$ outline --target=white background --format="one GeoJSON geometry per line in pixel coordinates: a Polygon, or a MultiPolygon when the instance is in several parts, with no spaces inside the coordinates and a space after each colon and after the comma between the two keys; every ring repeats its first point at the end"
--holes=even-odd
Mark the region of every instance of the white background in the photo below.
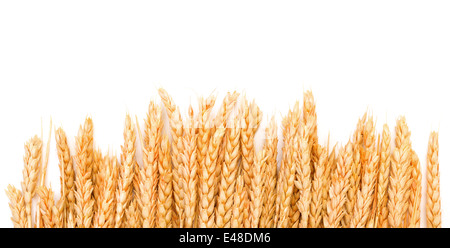
{"type": "MultiPolygon", "coordinates": [[[[36,134],[41,135],[41,118],[47,139],[50,115],[56,127],[63,126],[72,145],[78,128],[86,116],[93,116],[96,146],[118,152],[121,143],[124,118],[127,112],[143,119],[150,99],[159,100],[156,90],[162,86],[170,93],[185,115],[189,104],[197,105],[197,97],[215,92],[218,106],[227,91],[245,92],[249,99],[254,99],[265,113],[262,131],[269,116],[275,114],[279,122],[296,100],[302,100],[303,91],[309,89],[313,91],[317,104],[319,139],[324,144],[330,131],[332,142],[346,142],[352,133],[360,116],[368,109],[375,115],[378,132],[387,121],[393,133],[396,117],[405,115],[412,134],[411,138],[424,170],[429,132],[439,129],[440,135],[441,189],[443,226],[450,226],[450,183],[444,179],[449,177],[449,105],[447,85],[450,81],[450,1],[444,1],[234,1],[161,1],[150,3],[146,1],[88,1],[0,1],[0,190],[0,227],[12,227],[7,197],[3,190],[10,184],[20,187],[25,141],[36,134]]],[[[59,176],[55,143],[53,134],[48,172],[48,182],[59,195],[59,176]]],[[[261,140],[263,132],[259,131],[257,139],[261,140]]]]}

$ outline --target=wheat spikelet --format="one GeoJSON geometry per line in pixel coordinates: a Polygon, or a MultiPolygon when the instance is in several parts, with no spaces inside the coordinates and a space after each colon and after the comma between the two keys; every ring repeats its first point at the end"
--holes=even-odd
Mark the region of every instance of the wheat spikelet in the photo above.
{"type": "Polygon", "coordinates": [[[327,202],[327,213],[324,217],[324,226],[327,228],[334,228],[341,227],[340,223],[344,213],[344,206],[347,199],[347,192],[350,186],[349,180],[351,173],[351,166],[353,162],[353,148],[350,140],[345,147],[339,151],[337,166],[332,175],[331,183],[329,191],[329,196],[330,198],[327,202]]]}
{"type": "Polygon", "coordinates": [[[195,132],[195,128],[194,123],[195,123],[193,110],[191,106],[189,109],[189,118],[185,127],[185,134],[183,137],[183,145],[184,149],[181,155],[182,161],[182,174],[180,174],[182,182],[183,190],[184,207],[183,216],[184,227],[190,228],[194,227],[196,214],[197,210],[196,210],[198,202],[198,173],[197,175],[198,167],[196,144],[197,136],[195,132]]]}
{"type": "Polygon", "coordinates": [[[181,182],[182,182],[180,173],[179,172],[182,163],[181,158],[181,152],[183,149],[183,144],[182,140],[183,132],[183,124],[181,116],[178,108],[174,103],[172,99],[165,90],[161,88],[158,91],[166,110],[169,120],[171,132],[172,142],[172,159],[171,159],[173,166],[173,181],[176,183],[173,183],[174,199],[174,206],[175,212],[173,212],[173,218],[175,226],[178,227],[180,226],[180,221],[182,217],[183,203],[182,187],[181,182]]]}
{"type": "Polygon", "coordinates": [[[65,205],[65,199],[61,198],[53,205],[52,209],[52,217],[54,224],[54,228],[61,228],[65,227],[64,213],[65,205]]]}
{"type": "Polygon", "coordinates": [[[132,194],[132,184],[134,176],[134,167],[136,163],[135,158],[135,141],[136,137],[134,128],[132,124],[131,117],[127,114],[125,121],[125,126],[123,135],[124,137],[124,144],[122,147],[122,159],[120,167],[119,174],[118,186],[116,192],[116,202],[115,225],[116,228],[122,227],[124,220],[124,215],[127,208],[131,200],[132,194]]]}
{"type": "Polygon", "coordinates": [[[319,158],[317,162],[314,167],[315,167],[312,183],[312,192],[310,210],[309,223],[309,227],[314,228],[318,228],[323,224],[322,220],[323,216],[322,214],[323,208],[323,194],[325,183],[324,176],[325,178],[325,170],[327,159],[327,154],[324,148],[319,145],[318,147],[317,154],[319,158]]]}
{"type": "Polygon", "coordinates": [[[74,194],[75,190],[75,183],[74,185],[75,178],[73,162],[68,144],[66,135],[62,128],[58,128],[55,132],[56,145],[59,162],[59,167],[61,175],[61,198],[65,201],[64,203],[65,207],[63,215],[67,216],[70,209],[74,210],[75,198],[74,194]]]}
{"type": "Polygon", "coordinates": [[[412,228],[420,228],[420,210],[421,196],[422,196],[421,192],[422,188],[421,184],[422,178],[419,158],[416,153],[417,152],[412,151],[411,160],[411,167],[413,168],[412,173],[412,183],[410,188],[411,192],[409,202],[408,217],[408,226],[412,228]]]}
{"type": "Polygon", "coordinates": [[[107,156],[103,157],[101,169],[99,172],[102,174],[105,179],[99,192],[99,197],[97,202],[97,211],[95,215],[94,222],[94,227],[99,228],[110,228],[114,227],[114,223],[116,206],[116,200],[115,196],[116,190],[119,171],[118,172],[117,160],[115,157],[111,157],[107,156]]]}
{"type": "Polygon", "coordinates": [[[172,221],[173,208],[173,204],[172,171],[172,167],[170,156],[170,144],[167,136],[163,135],[162,139],[159,154],[159,162],[158,166],[159,172],[158,197],[157,204],[157,219],[156,226],[160,228],[171,228],[173,224],[172,221]]]}
{"type": "Polygon", "coordinates": [[[427,156],[427,198],[426,205],[427,227],[430,228],[441,228],[441,211],[440,188],[440,183],[439,160],[439,150],[438,133],[432,132],[430,135],[429,140],[427,156]]]}
{"type": "Polygon", "coordinates": [[[25,203],[24,198],[21,191],[17,189],[13,186],[8,184],[6,192],[10,202],[9,205],[12,215],[11,219],[15,228],[24,228],[28,227],[27,222],[27,216],[25,208],[25,203]]]}
{"type": "Polygon", "coordinates": [[[205,163],[203,167],[201,167],[200,180],[200,184],[199,217],[199,227],[204,228],[213,228],[215,223],[214,220],[215,194],[217,185],[216,184],[215,172],[216,173],[218,151],[224,135],[226,130],[222,125],[216,130],[209,143],[208,149],[206,155],[205,163]]]}
{"type": "Polygon", "coordinates": [[[233,126],[228,129],[225,136],[226,143],[225,152],[224,162],[222,164],[221,176],[221,180],[219,186],[219,193],[217,199],[217,206],[215,211],[216,223],[216,227],[222,228],[231,226],[230,219],[231,219],[233,200],[233,196],[235,188],[236,179],[238,168],[238,161],[240,157],[239,154],[240,150],[239,143],[240,132],[239,123],[240,117],[235,117],[233,124],[233,126]]]}
{"type": "Polygon", "coordinates": [[[244,96],[241,108],[241,136],[242,165],[244,180],[244,186],[249,192],[251,188],[252,171],[252,167],[254,164],[254,136],[256,131],[255,128],[258,122],[258,115],[259,109],[254,101],[249,104],[244,96]]]}
{"type": "Polygon", "coordinates": [[[128,208],[125,210],[126,220],[125,227],[128,228],[141,228],[142,226],[142,215],[141,215],[139,210],[138,209],[138,205],[137,200],[138,199],[134,198],[130,201],[128,208]]]}
{"type": "Polygon", "coordinates": [[[397,119],[396,132],[396,147],[392,155],[392,160],[390,178],[390,182],[388,192],[388,220],[390,227],[398,228],[403,227],[403,222],[407,209],[407,202],[409,198],[407,194],[407,190],[411,181],[411,175],[408,171],[410,164],[410,150],[411,150],[409,138],[410,134],[404,117],[397,119]]]}
{"type": "Polygon", "coordinates": [[[32,228],[32,219],[31,210],[32,204],[31,200],[35,194],[41,160],[42,148],[42,140],[35,136],[25,144],[24,167],[23,171],[23,175],[22,190],[25,203],[25,208],[27,219],[26,223],[28,228],[32,228]]]}
{"type": "Polygon", "coordinates": [[[274,117],[272,117],[266,129],[266,136],[265,140],[264,151],[267,157],[267,168],[264,172],[263,175],[265,179],[263,179],[264,183],[264,193],[263,209],[261,215],[260,223],[260,227],[265,228],[270,228],[274,227],[275,210],[276,194],[277,172],[277,146],[278,142],[277,133],[277,125],[274,117]]]}
{"type": "Polygon", "coordinates": [[[240,173],[236,180],[236,187],[234,195],[234,200],[232,210],[231,224],[230,227],[233,228],[243,228],[244,226],[244,219],[246,204],[248,204],[247,192],[244,188],[244,184],[243,177],[240,173]]]}
{"type": "Polygon", "coordinates": [[[266,159],[264,151],[260,151],[255,157],[255,163],[252,169],[252,175],[250,195],[250,199],[251,227],[254,228],[258,228],[261,214],[262,210],[263,202],[262,203],[264,193],[263,188],[263,170],[266,166],[266,159]]]}
{"type": "MultiPolygon", "coordinates": [[[[299,142],[299,149],[295,149],[294,154],[294,159],[296,166],[296,178],[295,185],[299,191],[300,197],[297,204],[301,217],[298,227],[303,228],[308,228],[308,220],[310,213],[311,191],[311,144],[309,141],[312,126],[314,122],[313,122],[308,119],[306,122],[302,122],[300,129],[299,142]]],[[[293,148],[297,148],[296,144],[293,148]]]]}
{"type": "Polygon", "coordinates": [[[39,202],[39,209],[40,209],[43,222],[42,223],[44,228],[53,228],[55,225],[53,218],[52,209],[54,205],[54,194],[52,190],[51,189],[44,186],[41,186],[37,187],[36,191],[39,196],[41,200],[39,202]]]}
{"type": "Polygon", "coordinates": [[[381,142],[381,146],[379,172],[378,176],[377,205],[377,212],[376,221],[377,227],[386,228],[388,227],[388,207],[387,209],[388,194],[389,176],[390,172],[391,140],[391,136],[388,125],[384,123],[381,142]]]}

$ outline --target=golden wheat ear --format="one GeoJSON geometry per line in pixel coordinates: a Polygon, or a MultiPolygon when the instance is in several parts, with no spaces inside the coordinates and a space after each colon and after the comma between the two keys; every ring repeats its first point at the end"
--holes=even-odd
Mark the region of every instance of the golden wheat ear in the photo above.
{"type": "Polygon", "coordinates": [[[441,228],[441,210],[440,187],[439,157],[439,152],[438,133],[433,131],[430,135],[428,148],[427,159],[427,200],[426,205],[427,227],[432,228],[441,228]]]}

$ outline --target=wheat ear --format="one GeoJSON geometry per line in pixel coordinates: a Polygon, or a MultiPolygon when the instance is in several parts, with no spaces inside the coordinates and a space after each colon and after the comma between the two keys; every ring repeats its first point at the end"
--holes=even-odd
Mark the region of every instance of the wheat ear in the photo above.
{"type": "Polygon", "coordinates": [[[429,140],[427,158],[427,198],[426,205],[427,227],[430,228],[441,228],[441,210],[440,187],[440,182],[439,159],[439,151],[438,132],[431,132],[429,140]]]}
{"type": "Polygon", "coordinates": [[[260,220],[263,204],[263,194],[265,193],[263,190],[263,171],[266,166],[266,162],[267,158],[265,155],[264,151],[260,151],[255,157],[255,163],[252,169],[252,175],[250,195],[250,202],[251,224],[251,228],[258,228],[260,220]]]}
{"type": "Polygon", "coordinates": [[[53,205],[52,209],[52,218],[54,223],[54,227],[57,228],[64,228],[65,226],[65,218],[64,214],[65,208],[65,199],[61,198],[53,205]]]}
{"type": "Polygon", "coordinates": [[[66,219],[69,209],[74,210],[75,198],[74,194],[75,190],[75,183],[74,185],[75,177],[73,163],[73,159],[71,155],[67,140],[66,134],[62,128],[58,128],[55,133],[56,144],[58,157],[59,161],[59,167],[61,175],[61,197],[65,202],[65,207],[63,215],[66,219]]]}
{"type": "Polygon", "coordinates": [[[97,211],[94,220],[94,227],[99,228],[114,228],[114,223],[116,204],[116,200],[115,196],[116,190],[119,171],[118,172],[119,167],[117,165],[117,159],[114,157],[105,156],[103,157],[101,169],[99,172],[104,177],[104,181],[101,185],[103,186],[99,190],[99,197],[97,203],[97,211]]]}
{"type": "Polygon", "coordinates": [[[388,208],[389,212],[388,216],[388,220],[390,227],[399,228],[403,227],[403,222],[407,209],[407,202],[410,198],[407,194],[408,185],[411,181],[411,176],[408,172],[410,165],[410,151],[411,149],[409,139],[409,132],[404,117],[397,119],[396,132],[396,146],[392,155],[392,160],[390,178],[390,182],[388,192],[389,196],[388,201],[388,208]]]}
{"type": "Polygon", "coordinates": [[[42,140],[35,136],[25,144],[24,167],[23,171],[23,175],[22,190],[25,204],[25,208],[27,219],[27,227],[30,228],[32,227],[32,214],[31,216],[32,199],[35,194],[36,187],[38,180],[38,176],[40,167],[42,150],[42,140]]]}
{"type": "Polygon", "coordinates": [[[216,227],[222,228],[231,226],[230,219],[231,219],[233,200],[233,196],[235,188],[236,178],[238,170],[238,161],[240,157],[239,136],[240,138],[239,116],[236,116],[233,125],[227,131],[225,137],[226,142],[224,162],[222,164],[221,176],[221,180],[219,186],[219,193],[217,199],[217,206],[215,211],[216,223],[216,227]]]}
{"type": "Polygon", "coordinates": [[[377,227],[386,228],[388,227],[388,210],[387,206],[388,196],[387,190],[388,192],[389,179],[391,159],[391,136],[388,125],[384,123],[380,151],[380,161],[377,188],[378,186],[377,195],[377,214],[375,223],[377,227]]]}
{"type": "Polygon", "coordinates": [[[199,189],[200,187],[199,211],[199,227],[204,228],[213,228],[215,223],[214,220],[215,194],[217,185],[216,184],[216,172],[218,152],[219,148],[226,130],[222,125],[216,130],[209,143],[204,166],[201,167],[199,189]]]}
{"type": "Polygon", "coordinates": [[[157,205],[157,219],[156,226],[160,228],[171,228],[173,224],[172,222],[173,206],[173,198],[172,175],[172,167],[170,155],[170,144],[167,136],[165,134],[162,138],[159,154],[159,161],[158,165],[159,173],[158,196],[157,205]]]}
{"type": "Polygon", "coordinates": [[[290,226],[291,200],[294,188],[295,174],[294,151],[294,144],[298,144],[296,140],[297,139],[296,135],[297,131],[295,127],[298,126],[299,119],[292,117],[294,116],[298,116],[298,102],[294,106],[295,111],[289,111],[288,115],[283,120],[283,126],[284,130],[283,132],[284,144],[281,164],[279,178],[277,185],[277,207],[276,211],[277,227],[282,228],[286,228],[290,226]]]}
{"type": "Polygon", "coordinates": [[[327,207],[329,199],[329,190],[331,185],[332,179],[331,181],[331,176],[334,172],[336,167],[337,167],[336,158],[336,144],[333,148],[330,153],[329,141],[329,137],[328,136],[327,150],[326,148],[327,157],[325,169],[325,174],[324,178],[325,178],[323,191],[322,198],[323,203],[322,204],[323,208],[322,209],[322,223],[321,227],[324,227],[323,224],[324,219],[327,213],[327,207]]]}
{"type": "Polygon", "coordinates": [[[136,136],[134,128],[132,124],[131,118],[127,113],[125,120],[125,126],[123,135],[124,137],[124,144],[122,147],[122,159],[120,167],[119,174],[118,186],[116,192],[116,202],[115,225],[116,228],[122,227],[124,220],[124,215],[127,208],[131,200],[132,194],[132,184],[134,176],[134,167],[136,163],[135,158],[135,144],[136,136]]]}
{"type": "Polygon", "coordinates": [[[27,217],[25,207],[25,203],[24,198],[21,191],[17,189],[13,186],[8,184],[6,192],[10,202],[9,205],[12,215],[11,219],[15,228],[24,228],[28,227],[27,222],[27,217]]]}
{"type": "Polygon", "coordinates": [[[327,213],[324,217],[324,226],[327,228],[336,228],[341,227],[341,220],[345,211],[344,206],[347,199],[347,192],[350,186],[349,181],[351,173],[351,166],[353,162],[353,148],[351,142],[349,141],[343,150],[342,147],[339,153],[337,162],[337,166],[332,175],[331,181],[331,185],[329,191],[329,196],[330,198],[327,202],[327,213]]]}
{"type": "Polygon", "coordinates": [[[85,122],[84,127],[80,127],[76,141],[76,154],[75,159],[77,166],[77,173],[75,177],[75,188],[76,186],[75,196],[76,202],[74,207],[76,214],[75,219],[77,227],[82,228],[89,228],[91,225],[93,214],[94,199],[92,197],[93,192],[92,175],[93,149],[92,141],[93,143],[93,126],[91,118],[87,118],[85,122]]]}
{"type": "Polygon", "coordinates": [[[183,124],[181,116],[179,110],[168,93],[162,88],[158,90],[158,91],[166,110],[169,119],[172,141],[172,152],[173,176],[174,206],[175,212],[173,212],[173,218],[175,227],[180,227],[180,222],[182,217],[183,205],[184,204],[181,180],[181,176],[179,171],[182,163],[181,158],[181,153],[183,150],[183,143],[182,139],[183,133],[183,124]]]}
{"type": "MultiPolygon", "coordinates": [[[[229,92],[227,94],[223,100],[222,104],[217,112],[215,120],[215,124],[212,128],[211,132],[214,133],[216,128],[222,126],[226,128],[228,127],[227,123],[230,115],[232,112],[237,102],[239,95],[240,94],[234,91],[233,93],[229,92]]],[[[219,147],[218,154],[216,170],[215,185],[219,185],[221,180],[221,174],[222,164],[224,160],[226,149],[226,141],[227,140],[223,139],[219,147]]],[[[219,191],[219,187],[216,187],[215,195],[218,195],[219,191]]]]}
{"type": "Polygon", "coordinates": [[[310,131],[314,122],[308,119],[307,122],[303,121],[300,130],[299,150],[294,151],[294,158],[296,166],[296,179],[295,184],[300,193],[300,197],[297,203],[297,205],[301,215],[301,218],[299,224],[300,228],[308,228],[308,220],[310,213],[311,191],[311,144],[309,141],[310,135],[310,131]]]}
{"type": "Polygon", "coordinates": [[[264,180],[264,193],[263,209],[261,214],[260,227],[265,228],[270,228],[274,227],[274,226],[276,195],[277,171],[277,146],[278,142],[277,133],[277,125],[274,117],[272,117],[266,129],[266,135],[264,147],[264,151],[267,157],[267,169],[263,172],[264,180]]]}
{"type": "Polygon", "coordinates": [[[139,210],[138,209],[138,205],[137,200],[138,199],[134,198],[130,201],[129,205],[125,211],[126,219],[125,227],[128,228],[142,228],[142,216],[139,210]]]}
{"type": "Polygon", "coordinates": [[[308,227],[315,228],[319,228],[323,224],[322,220],[323,216],[322,214],[323,206],[323,191],[325,184],[325,179],[324,181],[325,174],[325,170],[327,159],[327,154],[325,149],[319,145],[318,147],[317,154],[319,158],[314,167],[315,167],[312,183],[312,192],[310,210],[309,223],[308,227]]]}
{"type": "MultiPolygon", "coordinates": [[[[102,188],[104,183],[105,183],[105,179],[101,172],[104,169],[100,167],[102,167],[104,163],[103,162],[103,157],[102,153],[99,149],[95,149],[93,155],[92,172],[93,192],[93,198],[96,203],[99,201],[100,195],[99,197],[100,192],[100,188],[102,188]]],[[[97,204],[94,204],[94,217],[97,210],[97,204]]]]}
{"type": "Polygon", "coordinates": [[[318,136],[317,119],[316,106],[313,95],[311,91],[306,91],[303,96],[303,121],[306,125],[310,127],[308,135],[308,141],[310,149],[310,155],[311,173],[314,173],[314,164],[318,162],[319,157],[318,150],[318,136]]]}
{"type": "Polygon", "coordinates": [[[182,161],[182,174],[180,174],[182,182],[183,196],[184,201],[183,222],[184,222],[183,227],[191,228],[195,227],[195,219],[197,211],[198,197],[198,166],[196,145],[197,135],[195,132],[195,128],[194,123],[195,123],[194,114],[191,106],[188,113],[189,117],[185,126],[185,134],[183,137],[183,145],[184,149],[181,155],[182,161]]]}
{"type": "Polygon", "coordinates": [[[412,183],[410,188],[411,192],[409,201],[408,218],[408,227],[413,228],[420,228],[420,209],[421,199],[422,193],[421,195],[422,188],[421,184],[422,178],[419,158],[416,153],[417,152],[412,151],[411,159],[412,175],[412,183]]]}
{"type": "Polygon", "coordinates": [[[55,225],[55,221],[54,223],[52,209],[54,205],[54,194],[52,190],[51,189],[44,186],[40,186],[38,187],[37,187],[36,191],[40,198],[39,205],[39,209],[40,209],[43,222],[43,227],[48,228],[53,228],[55,225]]]}

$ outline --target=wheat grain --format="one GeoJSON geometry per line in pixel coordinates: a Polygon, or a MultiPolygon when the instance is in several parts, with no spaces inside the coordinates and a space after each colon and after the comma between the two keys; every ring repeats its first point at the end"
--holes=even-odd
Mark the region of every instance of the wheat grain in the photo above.
{"type": "Polygon", "coordinates": [[[438,133],[433,131],[430,135],[429,140],[427,158],[427,198],[426,205],[427,227],[430,228],[441,228],[441,211],[440,188],[440,182],[439,159],[439,150],[438,133]]]}
{"type": "Polygon", "coordinates": [[[27,213],[26,215],[24,196],[23,196],[21,191],[17,189],[13,186],[8,184],[6,192],[10,202],[9,205],[12,215],[11,219],[15,228],[24,228],[28,227],[27,220],[27,213]]]}

